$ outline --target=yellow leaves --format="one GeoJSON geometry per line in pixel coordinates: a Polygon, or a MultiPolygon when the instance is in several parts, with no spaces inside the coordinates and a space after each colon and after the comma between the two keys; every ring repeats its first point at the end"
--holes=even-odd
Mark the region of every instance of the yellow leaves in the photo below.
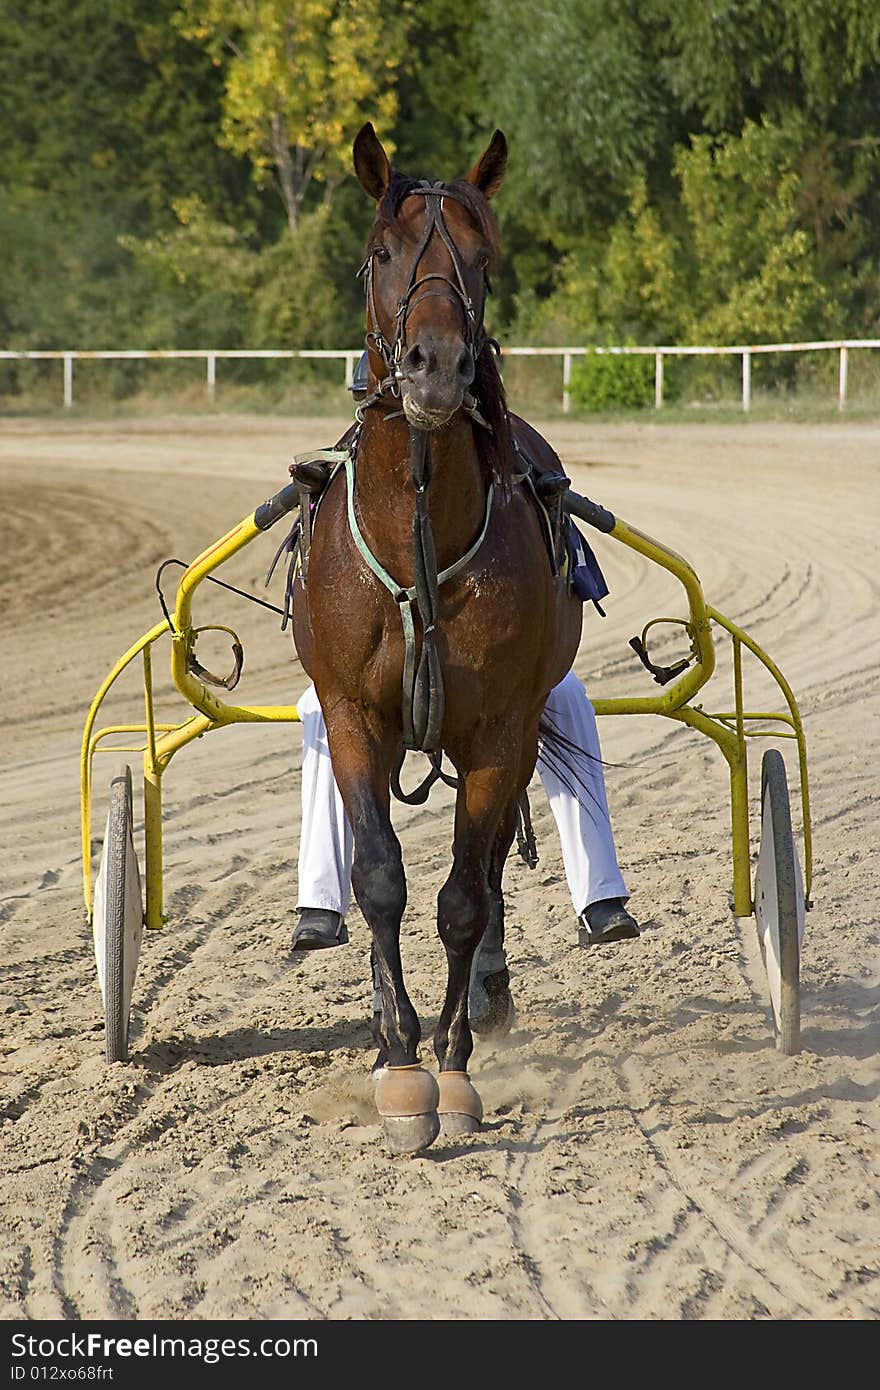
{"type": "Polygon", "coordinates": [[[179,223],[183,226],[188,226],[195,220],[205,215],[206,211],[203,201],[197,194],[172,200],[172,209],[179,223]]]}
{"type": "Polygon", "coordinates": [[[235,0],[182,0],[176,23],[184,35],[208,47],[214,63],[225,69],[226,81],[221,139],[229,149],[249,156],[261,178],[279,162],[280,153],[272,137],[272,120],[285,122],[289,150],[297,152],[303,171],[294,196],[301,202],[309,180],[349,170],[351,141],[364,120],[372,119],[387,127],[396,117],[397,101],[394,79],[405,49],[406,7],[385,5],[382,0],[235,0]]]}

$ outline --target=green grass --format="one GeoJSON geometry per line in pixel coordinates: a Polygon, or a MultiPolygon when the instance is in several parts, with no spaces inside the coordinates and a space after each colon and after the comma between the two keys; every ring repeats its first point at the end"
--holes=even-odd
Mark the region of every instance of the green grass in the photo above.
{"type": "Polygon", "coordinates": [[[560,408],[551,418],[611,423],[616,422],[630,422],[678,425],[708,423],[734,424],[764,421],[774,421],[794,423],[827,423],[844,420],[870,420],[880,417],[880,398],[850,401],[841,413],[836,400],[828,401],[818,397],[753,395],[749,411],[743,411],[741,400],[725,399],[710,402],[678,403],[665,405],[660,409],[621,410],[587,414],[573,410],[565,416],[560,408]]]}
{"type": "Polygon", "coordinates": [[[133,419],[172,414],[203,415],[207,418],[233,413],[263,415],[334,417],[351,413],[351,396],[341,387],[334,391],[318,387],[275,389],[232,386],[217,390],[213,403],[208,398],[205,388],[159,393],[143,392],[120,398],[89,395],[66,408],[59,392],[56,401],[42,393],[30,393],[14,396],[0,396],[0,418],[34,418],[84,420],[104,420],[133,419]]]}
{"type": "MultiPolygon", "coordinates": [[[[203,381],[187,383],[182,389],[157,391],[141,390],[126,396],[100,395],[92,382],[68,410],[63,405],[60,379],[48,390],[45,385],[16,394],[0,394],[0,419],[31,418],[82,420],[119,420],[180,413],[210,417],[233,413],[263,415],[337,417],[352,413],[352,399],[340,383],[276,381],[258,385],[218,381],[214,402],[209,401],[203,381]]],[[[586,412],[573,407],[569,413],[562,412],[561,390],[528,390],[521,376],[519,382],[509,382],[509,402],[513,412],[532,419],[589,423],[692,424],[733,424],[760,421],[827,423],[840,420],[867,421],[880,417],[880,390],[854,391],[843,412],[838,411],[836,385],[792,391],[753,391],[750,412],[742,411],[741,396],[731,393],[712,399],[681,398],[657,410],[651,407],[586,412]]]]}

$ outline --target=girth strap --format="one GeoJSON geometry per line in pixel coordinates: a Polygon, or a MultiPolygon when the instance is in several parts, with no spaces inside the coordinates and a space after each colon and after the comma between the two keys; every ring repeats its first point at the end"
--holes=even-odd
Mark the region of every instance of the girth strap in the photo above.
{"type": "Polygon", "coordinates": [[[348,523],[353,539],[366,564],[392,596],[400,609],[405,645],[402,691],[402,715],[405,748],[414,750],[438,751],[444,712],[442,669],[436,643],[436,625],[439,587],[464,569],[481,547],[488,531],[493,504],[494,482],[489,482],[483,525],[475,541],[459,559],[438,574],[432,532],[427,507],[429,472],[427,465],[427,432],[411,428],[411,463],[416,499],[416,507],[413,524],[414,570],[415,583],[409,587],[401,586],[388,572],[370,549],[358,523],[355,508],[356,460],[353,452],[346,457],[348,523]],[[417,663],[414,608],[418,610],[422,623],[422,649],[417,663]]]}

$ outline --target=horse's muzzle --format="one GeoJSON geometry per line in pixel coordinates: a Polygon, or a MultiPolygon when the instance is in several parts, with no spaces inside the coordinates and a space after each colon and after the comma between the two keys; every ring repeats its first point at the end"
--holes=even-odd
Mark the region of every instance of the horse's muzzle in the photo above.
{"type": "Polygon", "coordinates": [[[408,423],[415,428],[426,430],[435,430],[443,427],[461,405],[463,400],[463,393],[459,393],[458,399],[451,407],[433,408],[425,408],[414,396],[404,388],[402,403],[405,416],[408,423]]]}
{"type": "Polygon", "coordinates": [[[461,406],[466,392],[475,378],[473,352],[460,340],[449,341],[422,337],[404,355],[401,366],[403,408],[408,422],[415,427],[428,430],[443,427],[461,406]]]}

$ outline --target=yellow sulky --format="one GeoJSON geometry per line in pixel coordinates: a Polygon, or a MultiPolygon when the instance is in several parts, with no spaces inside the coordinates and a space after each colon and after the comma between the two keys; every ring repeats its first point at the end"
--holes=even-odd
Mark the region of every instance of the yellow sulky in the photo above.
{"type": "Polygon", "coordinates": [[[91,838],[93,766],[95,752],[131,752],[143,755],[145,848],[145,926],[159,930],[163,916],[162,776],[175,752],[213,729],[229,724],[299,722],[296,705],[230,705],[217,698],[190,670],[195,634],[191,619],[192,598],[197,587],[211,573],[259,535],[294,505],[297,490],[288,488],[239,523],[220,540],[208,547],[185,571],[179,581],[172,626],[163,619],[123,654],[105,678],[88,711],[81,748],[81,816],[84,902],[90,920],[93,907],[93,888],[91,866],[91,838]],[[99,710],[119,675],[141,655],[142,659],[145,709],[144,724],[108,725],[95,731],[99,710]],[[155,643],[171,634],[171,670],[175,685],[195,713],[176,724],[155,722],[152,672],[152,650],[155,643]],[[102,746],[104,740],[119,734],[139,734],[145,738],[143,743],[102,746]],[[259,524],[260,513],[281,498],[283,502],[263,525],[259,524]]]}
{"type": "MultiPolygon", "coordinates": [[[[289,485],[203,552],[180,577],[172,622],[161,621],[124,653],[105,679],[92,702],[85,725],[81,756],[81,804],[84,901],[89,918],[92,912],[91,837],[93,763],[95,752],[137,752],[143,755],[144,781],[146,927],[158,930],[163,922],[162,815],[162,778],[174,753],[197,738],[223,725],[298,722],[296,705],[229,705],[208,689],[191,669],[196,632],[191,617],[193,598],[199,583],[296,505],[296,485],[289,485]],[[145,707],[144,724],[114,724],[95,730],[98,712],[118,676],[140,656],[142,660],[145,707]],[[174,683],[193,713],[177,724],[155,722],[152,676],[152,646],[169,633],[171,637],[171,667],[174,683]],[[142,735],[143,743],[103,746],[104,739],[125,734],[142,735]]],[[[624,521],[605,512],[608,523],[598,529],[675,575],[686,591],[689,613],[687,619],[654,618],[643,631],[642,648],[647,631],[659,622],[682,625],[690,638],[690,658],[665,675],[663,693],[644,697],[597,699],[593,702],[597,715],[657,715],[683,723],[714,740],[727,760],[730,775],[734,910],[739,917],[753,912],[751,877],[747,771],[747,739],[754,737],[781,737],[795,740],[798,750],[805,866],[805,891],[808,900],[812,881],[812,847],[805,735],[796,700],[779,668],[744,630],[706,603],[697,573],[680,555],[624,521]],[[692,701],[715,671],[714,624],[730,634],[733,650],[733,710],[711,713],[692,701]],[[787,712],[749,712],[743,706],[742,648],[748,649],[773,677],[786,701],[787,712]]]]}
{"type": "Polygon", "coordinates": [[[691,640],[691,663],[688,670],[658,697],[596,699],[593,703],[597,715],[655,714],[681,722],[714,740],[728,763],[730,775],[734,913],[743,918],[753,913],[749,827],[747,738],[772,737],[795,739],[798,751],[804,849],[805,896],[809,900],[812,881],[812,843],[805,733],[793,692],[776,664],[746,632],[705,601],[700,581],[689,563],[672,550],[617,517],[610,536],[672,573],[683,584],[689,603],[689,619],[654,619],[644,631],[658,622],[676,622],[685,628],[691,640]],[[715,669],[713,622],[731,634],[733,649],[734,709],[730,712],[711,713],[689,702],[710,679],[715,669]],[[788,712],[748,712],[744,707],[741,648],[746,647],[772,675],[787,703],[788,712]],[[772,724],[773,728],[754,728],[754,724],[772,724]]]}

